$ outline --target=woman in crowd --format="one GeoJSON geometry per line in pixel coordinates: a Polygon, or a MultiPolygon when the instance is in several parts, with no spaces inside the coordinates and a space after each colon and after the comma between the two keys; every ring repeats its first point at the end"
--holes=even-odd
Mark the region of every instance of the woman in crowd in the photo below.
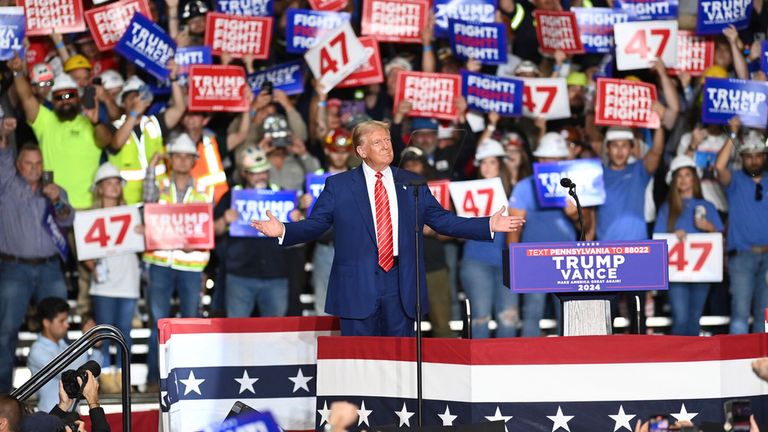
{"type": "MultiPolygon", "coordinates": [[[[682,154],[674,159],[667,174],[667,183],[671,185],[666,202],[661,206],[654,227],[654,233],[674,233],[682,243],[687,235],[691,233],[702,233],[723,232],[723,224],[714,205],[702,197],[701,183],[694,160],[682,154]]],[[[709,289],[710,283],[695,283],[669,282],[669,296],[673,319],[672,334],[695,336],[699,334],[700,328],[699,324],[709,289]]]]}

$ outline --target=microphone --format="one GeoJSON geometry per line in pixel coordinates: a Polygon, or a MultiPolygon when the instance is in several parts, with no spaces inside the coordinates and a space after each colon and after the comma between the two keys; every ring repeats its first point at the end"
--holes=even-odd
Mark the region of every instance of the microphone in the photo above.
{"type": "Polygon", "coordinates": [[[561,186],[567,188],[573,188],[577,185],[569,178],[566,177],[562,178],[561,177],[560,184],[561,186]]]}

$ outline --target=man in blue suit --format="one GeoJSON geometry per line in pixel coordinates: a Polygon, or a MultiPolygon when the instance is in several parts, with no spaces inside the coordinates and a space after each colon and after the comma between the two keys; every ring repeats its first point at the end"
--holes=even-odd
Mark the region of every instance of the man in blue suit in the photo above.
{"type": "MultiPolygon", "coordinates": [[[[295,223],[283,224],[267,211],[268,221],[253,221],[252,225],[269,237],[277,237],[284,247],[317,239],[331,227],[335,228],[335,254],[330,277],[325,309],[327,313],[340,317],[342,335],[379,336],[411,336],[414,332],[416,295],[415,291],[416,277],[414,228],[418,214],[419,250],[423,250],[421,233],[424,223],[439,233],[454,237],[491,241],[494,232],[508,232],[520,229],[525,221],[521,217],[505,216],[505,207],[489,218],[461,218],[442,208],[425,185],[413,186],[424,179],[414,174],[391,166],[394,154],[387,123],[368,121],[357,126],[353,132],[353,147],[364,163],[356,169],[329,177],[308,219],[295,223]],[[413,191],[414,186],[418,188],[420,206],[416,212],[413,191]]],[[[423,255],[420,257],[421,305],[428,305],[423,255]]]]}

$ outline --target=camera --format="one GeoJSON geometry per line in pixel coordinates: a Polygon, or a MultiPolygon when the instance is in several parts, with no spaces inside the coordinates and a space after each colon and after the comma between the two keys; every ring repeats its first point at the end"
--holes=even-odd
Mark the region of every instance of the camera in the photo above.
{"type": "Polygon", "coordinates": [[[273,93],[273,84],[270,80],[265,80],[262,85],[261,88],[261,92],[267,95],[272,95],[273,93]]]}
{"type": "Polygon", "coordinates": [[[96,107],[96,95],[95,86],[89,85],[85,87],[82,99],[83,107],[87,109],[92,109],[96,107]]]}
{"type": "Polygon", "coordinates": [[[100,375],[101,369],[98,363],[92,360],[90,360],[75,370],[71,369],[63,372],[61,379],[63,387],[67,395],[71,399],[78,399],[83,397],[82,392],[88,380],[87,371],[91,371],[95,379],[100,375]],[[78,382],[78,378],[81,378],[82,384],[78,382]]]}

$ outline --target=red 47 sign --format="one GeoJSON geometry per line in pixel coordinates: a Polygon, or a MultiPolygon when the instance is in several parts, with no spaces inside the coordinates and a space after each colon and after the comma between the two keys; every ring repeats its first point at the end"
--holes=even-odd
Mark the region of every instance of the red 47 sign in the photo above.
{"type": "Polygon", "coordinates": [[[667,67],[675,67],[677,62],[677,36],[678,26],[677,21],[639,21],[614,24],[614,34],[617,70],[648,69],[651,61],[660,58],[667,67]]]}
{"type": "Polygon", "coordinates": [[[141,224],[138,208],[134,206],[123,206],[117,207],[75,212],[74,228],[77,251],[77,257],[80,261],[124,254],[144,251],[144,235],[137,232],[136,226],[141,224]]]}
{"type": "Polygon", "coordinates": [[[452,199],[458,216],[469,217],[483,217],[490,216],[503,207],[507,205],[507,197],[500,178],[493,178],[491,179],[486,179],[456,182],[450,182],[449,187],[450,194],[452,199]]]}
{"type": "Polygon", "coordinates": [[[525,117],[536,118],[542,117],[548,120],[555,119],[569,118],[571,115],[568,97],[566,78],[524,78],[523,109],[525,117]]]}
{"type": "Polygon", "coordinates": [[[720,282],[723,278],[723,239],[721,233],[693,234],[687,234],[684,241],[680,241],[675,234],[665,234],[655,233],[654,239],[667,240],[668,246],[669,282],[720,282]]]}
{"type": "Polygon", "coordinates": [[[356,36],[350,24],[347,22],[335,30],[329,33],[312,48],[305,53],[305,59],[313,74],[323,85],[326,92],[332,89],[361,65],[367,61],[372,52],[367,52],[356,36]]]}

